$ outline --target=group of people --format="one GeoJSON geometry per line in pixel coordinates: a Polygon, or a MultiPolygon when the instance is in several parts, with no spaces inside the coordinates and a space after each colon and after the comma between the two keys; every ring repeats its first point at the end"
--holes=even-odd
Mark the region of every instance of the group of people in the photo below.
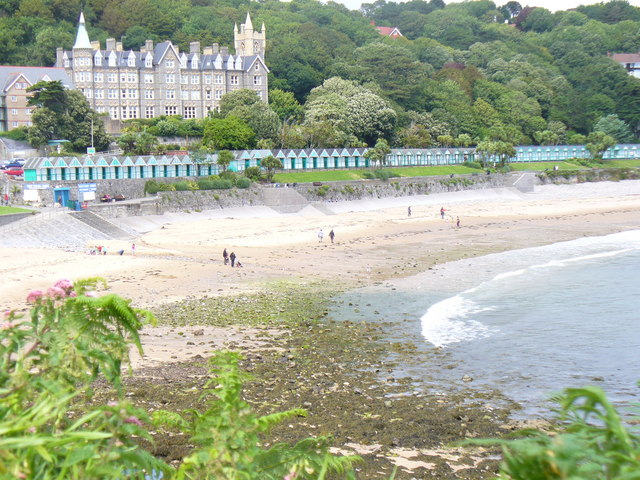
{"type": "MultiPolygon", "coordinates": [[[[445,219],[445,215],[446,209],[443,208],[445,207],[441,207],[440,211],[440,215],[443,220],[445,219]]],[[[412,213],[412,207],[408,205],[407,209],[407,213],[408,217],[411,217],[412,213]]],[[[460,219],[458,215],[456,218],[456,227],[460,228],[460,219]]]]}
{"type": "MultiPolygon", "coordinates": [[[[324,233],[322,229],[321,228],[318,232],[317,237],[318,235],[319,242],[323,242],[324,237],[324,233]]],[[[335,234],[332,228],[330,232],[329,231],[329,236],[331,243],[334,243],[335,234]]]]}
{"type": "MultiPolygon", "coordinates": [[[[101,245],[97,245],[89,249],[87,253],[91,255],[107,255],[107,248],[101,245]]],[[[135,253],[136,247],[134,242],[131,246],[132,254],[135,255],[135,253]]],[[[116,253],[121,256],[123,255],[125,251],[124,249],[119,249],[116,253]]]]}
{"type": "Polygon", "coordinates": [[[229,254],[226,248],[223,251],[223,255],[224,265],[231,265],[231,267],[242,268],[243,266],[239,260],[237,260],[237,256],[236,255],[233,251],[229,254]]]}

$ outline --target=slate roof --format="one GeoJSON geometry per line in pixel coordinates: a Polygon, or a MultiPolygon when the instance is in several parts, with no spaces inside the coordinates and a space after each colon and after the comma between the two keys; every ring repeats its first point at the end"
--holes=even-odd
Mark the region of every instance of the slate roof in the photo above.
{"type": "Polygon", "coordinates": [[[20,75],[24,76],[31,86],[32,85],[42,80],[53,81],[61,81],[64,86],[69,89],[73,89],[74,87],[72,80],[66,72],[64,68],[54,67],[40,67],[18,66],[0,66],[0,94],[6,94],[7,89],[20,77],[20,75]]]}

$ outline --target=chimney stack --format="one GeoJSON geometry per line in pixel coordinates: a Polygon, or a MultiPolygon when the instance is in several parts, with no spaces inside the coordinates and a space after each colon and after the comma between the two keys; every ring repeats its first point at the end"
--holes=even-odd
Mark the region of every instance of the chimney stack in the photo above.
{"type": "Polygon", "coordinates": [[[200,48],[200,42],[196,42],[190,42],[190,54],[199,54],[201,53],[200,48]]]}
{"type": "Polygon", "coordinates": [[[93,51],[100,50],[100,41],[92,41],[91,44],[93,51]]]}
{"type": "Polygon", "coordinates": [[[215,56],[216,55],[219,53],[219,45],[218,43],[214,43],[212,46],[212,52],[215,56]]]}
{"type": "Polygon", "coordinates": [[[228,55],[228,47],[226,46],[222,47],[221,46],[220,52],[223,56],[226,55],[228,55]]]}
{"type": "Polygon", "coordinates": [[[116,50],[116,42],[115,38],[108,38],[106,41],[106,50],[111,51],[116,50]]]}
{"type": "Polygon", "coordinates": [[[145,42],[145,48],[146,52],[148,52],[152,53],[154,48],[153,40],[147,39],[145,42]]]}

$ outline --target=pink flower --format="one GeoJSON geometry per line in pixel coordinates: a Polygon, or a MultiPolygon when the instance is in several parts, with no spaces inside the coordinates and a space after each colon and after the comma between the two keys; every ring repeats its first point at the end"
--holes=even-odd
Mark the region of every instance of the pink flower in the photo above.
{"type": "Polygon", "coordinates": [[[0,330],[6,330],[16,327],[14,326],[16,325],[11,322],[7,322],[0,324],[0,330]]]}
{"type": "Polygon", "coordinates": [[[54,287],[56,287],[60,288],[66,292],[67,292],[73,288],[73,284],[72,281],[66,278],[65,278],[58,280],[54,285],[54,287]]]}
{"type": "Polygon", "coordinates": [[[137,417],[133,416],[129,416],[124,420],[126,424],[127,423],[136,424],[134,425],[142,426],[142,423],[137,417]]]}
{"type": "Polygon", "coordinates": [[[44,294],[41,290],[33,290],[28,294],[27,298],[27,302],[30,303],[35,303],[42,298],[44,294]]]}
{"type": "Polygon", "coordinates": [[[55,286],[53,286],[48,288],[47,292],[47,296],[51,297],[49,298],[57,299],[66,297],[66,293],[62,288],[55,286]]]}
{"type": "Polygon", "coordinates": [[[73,298],[77,297],[77,292],[73,291],[71,291],[68,296],[73,298]]]}
{"type": "Polygon", "coordinates": [[[97,297],[97,293],[94,291],[88,291],[84,293],[84,296],[89,297],[97,297]]]}
{"type": "Polygon", "coordinates": [[[107,404],[107,406],[111,407],[115,407],[119,405],[118,404],[116,401],[109,401],[107,404]]]}

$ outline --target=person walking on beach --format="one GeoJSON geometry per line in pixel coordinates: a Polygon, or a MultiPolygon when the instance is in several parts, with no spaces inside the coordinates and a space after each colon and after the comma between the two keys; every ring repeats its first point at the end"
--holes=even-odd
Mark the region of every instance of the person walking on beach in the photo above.
{"type": "Polygon", "coordinates": [[[335,234],[333,230],[334,229],[332,229],[329,234],[329,236],[332,244],[333,242],[334,244],[334,240],[335,234]]]}
{"type": "Polygon", "coordinates": [[[459,228],[460,228],[460,220],[459,216],[457,216],[456,223],[456,227],[459,228]]]}
{"type": "Polygon", "coordinates": [[[324,234],[321,228],[318,232],[317,237],[318,235],[319,241],[320,242],[324,241],[323,240],[324,234]]]}
{"type": "Polygon", "coordinates": [[[224,265],[228,265],[229,261],[229,256],[227,251],[226,248],[223,251],[223,255],[224,265]]]}
{"type": "Polygon", "coordinates": [[[135,257],[136,247],[135,243],[132,243],[131,248],[132,253],[135,257]]]}
{"type": "Polygon", "coordinates": [[[236,256],[234,252],[231,252],[231,254],[229,256],[231,263],[231,267],[233,268],[235,264],[236,256]]]}
{"type": "Polygon", "coordinates": [[[445,218],[445,211],[444,207],[441,207],[440,212],[442,220],[443,219],[445,218]]]}
{"type": "Polygon", "coordinates": [[[411,217],[411,212],[412,214],[411,207],[412,206],[408,206],[407,213],[408,213],[408,217],[411,217]]]}

